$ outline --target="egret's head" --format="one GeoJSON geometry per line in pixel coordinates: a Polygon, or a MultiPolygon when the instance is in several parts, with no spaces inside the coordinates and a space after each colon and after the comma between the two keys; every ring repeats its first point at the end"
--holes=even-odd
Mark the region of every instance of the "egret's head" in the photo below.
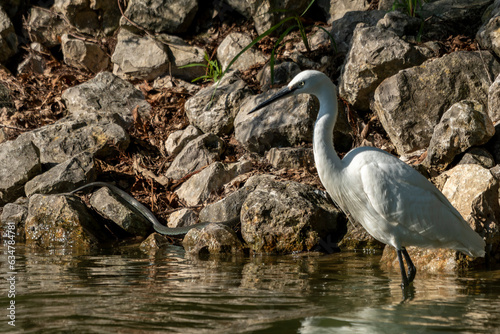
{"type": "Polygon", "coordinates": [[[331,85],[331,81],[326,75],[321,72],[313,70],[307,70],[301,72],[294,77],[287,86],[280,90],[275,94],[268,99],[264,101],[251,110],[249,114],[254,112],[270,104],[275,101],[288,96],[302,94],[311,94],[316,95],[324,84],[331,85]]]}

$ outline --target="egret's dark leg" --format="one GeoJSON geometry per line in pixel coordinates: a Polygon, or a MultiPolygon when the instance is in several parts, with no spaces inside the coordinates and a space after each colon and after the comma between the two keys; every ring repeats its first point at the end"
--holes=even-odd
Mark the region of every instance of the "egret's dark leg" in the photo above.
{"type": "Polygon", "coordinates": [[[408,269],[408,280],[410,284],[414,279],[416,275],[416,268],[413,263],[407,251],[403,246],[402,249],[402,253],[405,259],[408,269]]]}
{"type": "Polygon", "coordinates": [[[407,279],[406,272],[402,256],[402,250],[397,249],[396,251],[397,251],[398,260],[400,265],[401,274],[402,278],[402,288],[406,288],[409,284],[408,277],[407,279]]]}

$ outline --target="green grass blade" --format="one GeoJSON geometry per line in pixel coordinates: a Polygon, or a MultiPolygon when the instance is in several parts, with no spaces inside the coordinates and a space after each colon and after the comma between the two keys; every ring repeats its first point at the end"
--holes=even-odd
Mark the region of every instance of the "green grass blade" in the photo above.
{"type": "Polygon", "coordinates": [[[271,80],[271,84],[274,84],[274,72],[275,56],[275,52],[279,45],[288,34],[294,29],[298,27],[297,25],[293,25],[285,30],[279,37],[276,42],[275,45],[272,50],[270,60],[270,68],[271,80]]]}
{"type": "Polygon", "coordinates": [[[327,33],[328,36],[333,47],[334,47],[334,51],[337,53],[338,52],[336,43],[333,36],[332,36],[330,32],[323,27],[319,26],[315,26],[327,33]]]}
{"type": "Polygon", "coordinates": [[[305,15],[307,11],[308,11],[315,1],[316,0],[312,0],[308,5],[301,15],[300,15],[301,17],[305,15]]]}
{"type": "Polygon", "coordinates": [[[296,19],[300,34],[302,38],[304,44],[308,52],[310,52],[311,51],[305,29],[300,19],[300,18],[297,17],[296,19]]]}

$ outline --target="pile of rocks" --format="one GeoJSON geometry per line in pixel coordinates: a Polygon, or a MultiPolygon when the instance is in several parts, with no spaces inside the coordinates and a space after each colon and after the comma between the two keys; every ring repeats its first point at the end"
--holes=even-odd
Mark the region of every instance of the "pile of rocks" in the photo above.
{"type": "MultiPolygon", "coordinates": [[[[154,0],[148,8],[139,1],[129,1],[122,16],[116,1],[89,2],[56,0],[50,8],[36,7],[0,10],[2,52],[0,62],[11,61],[18,49],[18,33],[9,20],[23,10],[29,11],[28,27],[31,40],[47,49],[60,44],[66,64],[99,74],[87,82],[67,90],[61,95],[69,115],[55,123],[21,135],[14,140],[0,144],[0,205],[4,206],[1,222],[16,221],[19,239],[44,247],[63,245],[84,249],[100,243],[109,237],[81,200],[63,193],[96,179],[95,160],[126,149],[130,142],[128,131],[136,113],[147,119],[151,109],[141,92],[128,82],[137,79],[161,82],[161,76],[170,74],[178,79],[189,80],[204,74],[204,67],[182,67],[190,64],[205,63],[205,50],[179,38],[206,14],[230,10],[254,22],[257,33],[262,33],[281,20],[286,14],[269,10],[275,1],[221,1],[210,6],[194,0],[154,0]],[[100,48],[98,36],[108,36],[117,32],[117,43],[112,56],[100,48]],[[80,39],[81,34],[94,37],[80,39]]],[[[386,11],[393,1],[379,1],[379,10],[367,10],[366,1],[319,0],[317,8],[332,26],[327,28],[336,41],[337,52],[346,54],[338,80],[339,93],[355,110],[375,113],[402,159],[427,154],[420,167],[444,172],[436,180],[445,194],[474,229],[485,238],[491,259],[500,261],[499,201],[500,141],[494,130],[500,120],[500,65],[495,56],[500,56],[496,31],[500,15],[500,1],[472,0],[439,0],[425,3],[420,12],[426,18],[424,34],[461,34],[460,28],[478,21],[476,37],[484,51],[460,51],[441,56],[439,42],[416,43],[422,21],[399,12],[386,11]]],[[[164,144],[164,151],[174,158],[163,178],[173,180],[188,178],[175,192],[189,206],[204,206],[200,213],[187,208],[171,215],[168,226],[181,226],[195,223],[224,221],[236,217],[241,220],[241,238],[224,225],[189,231],[184,242],[188,251],[237,252],[247,248],[255,252],[292,252],[316,249],[331,250],[342,237],[340,245],[347,248],[381,247],[355,224],[346,224],[346,217],[336,210],[323,191],[291,181],[280,181],[268,175],[250,177],[253,163],[246,158],[231,164],[218,161],[225,147],[221,136],[232,135],[249,152],[263,156],[276,168],[305,168],[313,163],[311,148],[293,147],[310,141],[319,103],[310,96],[289,97],[271,106],[258,117],[249,117],[248,111],[272,93],[273,88],[257,96],[237,72],[266,62],[267,56],[255,48],[245,53],[219,83],[199,90],[186,83],[181,84],[192,92],[184,107],[190,126],[171,134],[164,144]],[[219,202],[207,204],[213,193],[228,185],[245,182],[244,186],[219,202]]],[[[114,221],[123,233],[146,237],[151,231],[150,224],[107,191],[95,192],[90,203],[104,219],[114,221]]],[[[326,52],[319,62],[308,58],[300,42],[285,51],[282,62],[275,67],[277,83],[285,83],[302,69],[324,69],[333,66],[334,52],[326,52]]],[[[216,58],[223,67],[252,40],[245,33],[229,33],[218,47],[216,58]]],[[[432,268],[457,268],[465,262],[452,252],[427,251],[420,256],[432,268]]],[[[341,113],[335,131],[335,147],[348,148],[352,142],[352,133],[344,111],[340,107],[341,113]]],[[[314,48],[330,43],[328,34],[320,29],[309,37],[314,48]]],[[[310,2],[304,1],[280,1],[287,9],[303,11],[310,2]]],[[[264,89],[270,86],[269,68],[264,67],[257,78],[264,89]]],[[[161,241],[153,234],[144,245],[152,248],[161,241]]],[[[386,251],[385,262],[391,263],[394,257],[386,251]]],[[[28,60],[33,65],[38,60],[34,52],[28,60]]]]}

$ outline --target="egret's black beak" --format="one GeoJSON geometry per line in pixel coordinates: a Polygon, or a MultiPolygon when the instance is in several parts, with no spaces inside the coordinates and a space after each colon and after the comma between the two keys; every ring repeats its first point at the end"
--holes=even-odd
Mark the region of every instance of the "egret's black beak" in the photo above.
{"type": "Polygon", "coordinates": [[[252,109],[248,114],[250,114],[268,105],[277,100],[287,96],[292,93],[295,89],[286,86],[275,94],[266,100],[262,102],[252,109]]]}

